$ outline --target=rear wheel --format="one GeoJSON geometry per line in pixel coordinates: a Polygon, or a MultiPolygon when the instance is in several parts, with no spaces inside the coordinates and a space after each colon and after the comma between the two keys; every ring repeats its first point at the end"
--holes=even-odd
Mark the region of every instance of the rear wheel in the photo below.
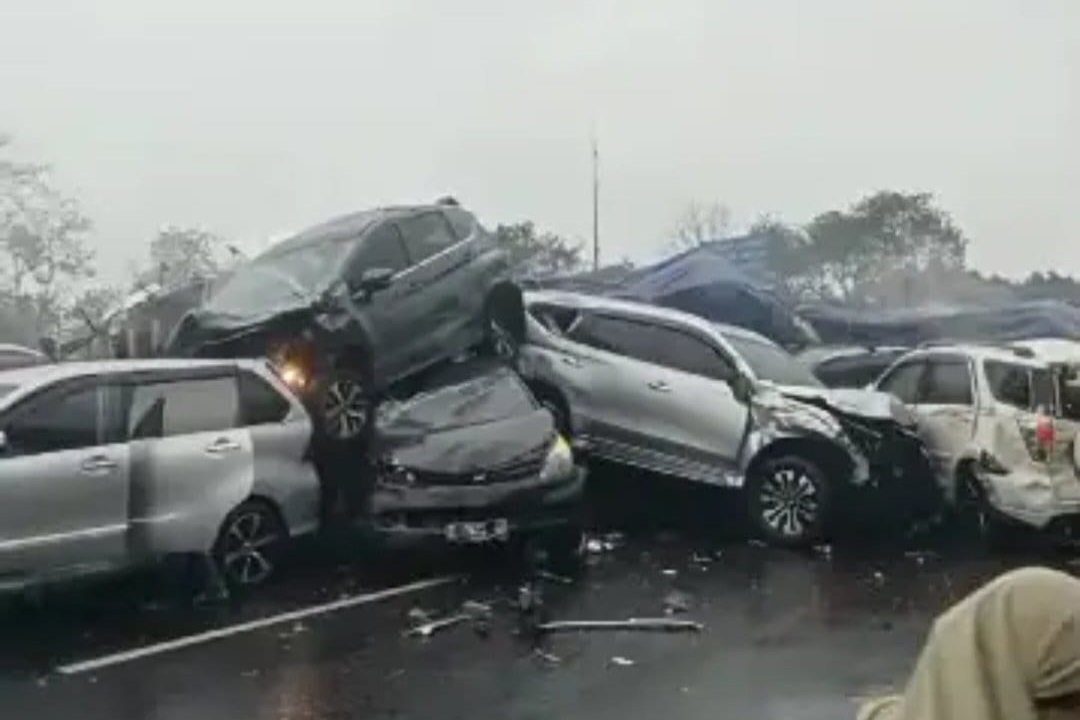
{"type": "Polygon", "coordinates": [[[276,573],[287,534],[286,530],[276,511],[266,501],[249,499],[233,510],[222,524],[213,552],[218,567],[230,587],[238,589],[253,588],[264,584],[276,573]]]}
{"type": "Polygon", "coordinates": [[[764,461],[749,477],[745,488],[749,518],[761,536],[772,544],[791,547],[810,544],[821,538],[824,533],[831,500],[830,489],[824,473],[815,463],[795,455],[787,455],[764,461]]]}

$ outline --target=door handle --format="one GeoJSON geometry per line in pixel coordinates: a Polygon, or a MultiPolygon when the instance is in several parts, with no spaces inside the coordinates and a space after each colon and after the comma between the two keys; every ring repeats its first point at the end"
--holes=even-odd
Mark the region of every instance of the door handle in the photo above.
{"type": "Polygon", "coordinates": [[[582,364],[580,360],[572,357],[563,356],[559,358],[563,364],[576,368],[581,367],[582,364]]]}
{"type": "Polygon", "coordinates": [[[205,451],[210,454],[221,454],[235,451],[240,449],[240,445],[239,443],[228,438],[220,438],[206,447],[205,451]]]}
{"type": "Polygon", "coordinates": [[[648,383],[648,387],[653,390],[659,392],[670,392],[671,388],[669,384],[663,381],[659,380],[657,381],[653,381],[648,383]]]}
{"type": "Polygon", "coordinates": [[[81,463],[80,467],[83,472],[91,474],[105,472],[115,469],[118,465],[117,462],[104,455],[97,455],[86,459],[81,463]]]}

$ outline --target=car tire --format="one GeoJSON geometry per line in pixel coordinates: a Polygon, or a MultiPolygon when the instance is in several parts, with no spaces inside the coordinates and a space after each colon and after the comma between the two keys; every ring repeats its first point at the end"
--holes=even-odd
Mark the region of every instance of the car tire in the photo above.
{"type": "Polygon", "coordinates": [[[816,463],[796,455],[785,455],[765,460],[749,476],[745,490],[749,519],[760,536],[770,544],[785,547],[809,546],[823,537],[831,507],[831,489],[824,472],[816,463]]]}
{"type": "Polygon", "coordinates": [[[258,499],[249,499],[233,510],[223,522],[213,549],[213,558],[224,580],[231,590],[243,591],[264,585],[277,573],[288,532],[276,509],[269,502],[258,499]]]}
{"type": "Polygon", "coordinates": [[[348,445],[368,439],[374,424],[375,405],[370,390],[370,384],[363,373],[349,370],[334,370],[320,380],[311,400],[311,410],[319,437],[335,445],[348,445]]]}

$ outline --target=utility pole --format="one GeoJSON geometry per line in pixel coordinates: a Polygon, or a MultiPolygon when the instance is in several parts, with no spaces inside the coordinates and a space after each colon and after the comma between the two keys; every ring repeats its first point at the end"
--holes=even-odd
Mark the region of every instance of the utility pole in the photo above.
{"type": "Polygon", "coordinates": [[[594,133],[592,140],[592,155],[593,187],[592,206],[593,214],[593,271],[599,270],[599,166],[598,143],[594,133]]]}

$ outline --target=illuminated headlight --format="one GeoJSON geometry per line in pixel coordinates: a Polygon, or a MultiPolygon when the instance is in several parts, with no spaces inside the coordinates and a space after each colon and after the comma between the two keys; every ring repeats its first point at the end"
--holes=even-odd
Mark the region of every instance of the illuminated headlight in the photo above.
{"type": "Polygon", "coordinates": [[[557,435],[545,459],[540,475],[541,481],[550,481],[572,475],[575,469],[571,447],[567,441],[561,435],[557,435]]]}
{"type": "Polygon", "coordinates": [[[278,366],[278,371],[281,378],[287,385],[295,391],[301,391],[307,386],[308,380],[307,376],[303,368],[297,363],[286,362],[278,366]]]}

